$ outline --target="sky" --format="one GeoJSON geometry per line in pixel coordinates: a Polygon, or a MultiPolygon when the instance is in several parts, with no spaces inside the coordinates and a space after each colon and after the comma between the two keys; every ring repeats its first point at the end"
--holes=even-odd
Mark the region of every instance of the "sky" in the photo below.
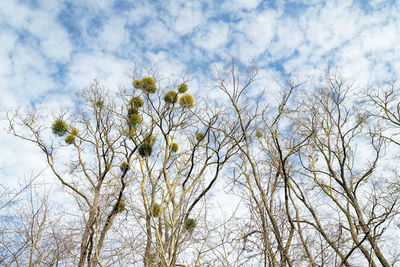
{"type": "MultiPolygon", "coordinates": [[[[129,75],[135,66],[139,69],[155,65],[163,77],[188,72],[193,79],[189,85],[195,94],[204,91],[209,77],[213,75],[210,63],[221,64],[234,58],[243,66],[254,60],[259,68],[280,75],[291,73],[304,77],[318,73],[328,65],[334,66],[343,76],[356,80],[360,85],[395,78],[400,74],[400,1],[370,0],[327,0],[281,0],[271,1],[249,0],[196,1],[184,0],[158,1],[104,0],[0,0],[0,112],[9,109],[43,105],[56,107],[73,103],[74,93],[82,89],[95,79],[99,80],[107,89],[116,90],[121,86],[130,86],[131,81],[129,75]]],[[[11,176],[20,178],[44,165],[37,149],[7,134],[7,125],[1,120],[0,137],[0,167],[6,167],[0,174],[0,183],[4,183],[11,176]]]]}

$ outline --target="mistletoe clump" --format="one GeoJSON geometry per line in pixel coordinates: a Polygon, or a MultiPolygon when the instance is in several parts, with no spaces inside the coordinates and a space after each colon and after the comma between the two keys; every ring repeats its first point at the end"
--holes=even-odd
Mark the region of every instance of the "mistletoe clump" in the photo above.
{"type": "Polygon", "coordinates": [[[155,93],[157,90],[154,79],[151,77],[145,77],[141,80],[136,80],[133,82],[133,86],[137,89],[141,89],[147,93],[155,93]]]}
{"type": "Polygon", "coordinates": [[[169,104],[175,104],[178,100],[178,94],[174,91],[169,91],[165,93],[164,97],[164,101],[169,104]]]}
{"type": "Polygon", "coordinates": [[[123,173],[127,171],[129,167],[128,163],[127,162],[123,162],[122,164],[121,162],[120,169],[122,173],[123,173]]]}
{"type": "Polygon", "coordinates": [[[129,137],[132,138],[134,137],[136,133],[136,129],[132,127],[127,127],[129,128],[123,129],[121,133],[124,135],[129,137]]]}
{"type": "Polygon", "coordinates": [[[146,142],[147,143],[143,143],[138,149],[139,154],[143,157],[151,155],[152,151],[152,145],[146,142]]]}
{"type": "Polygon", "coordinates": [[[130,105],[133,107],[137,108],[137,109],[143,106],[144,104],[144,102],[142,98],[140,97],[134,96],[136,97],[132,97],[132,99],[130,101],[130,105]]]}
{"type": "Polygon", "coordinates": [[[125,211],[126,205],[125,207],[125,202],[126,201],[122,200],[118,202],[117,209],[117,213],[122,212],[124,209],[125,211]]]}
{"type": "Polygon", "coordinates": [[[178,150],[178,144],[174,143],[173,142],[170,146],[171,151],[173,152],[177,152],[178,150]]]}
{"type": "Polygon", "coordinates": [[[132,125],[140,124],[142,121],[142,117],[137,113],[133,113],[129,115],[129,120],[132,125]]]}
{"type": "Polygon", "coordinates": [[[65,142],[68,144],[74,144],[75,142],[75,136],[71,134],[69,135],[65,138],[65,142]]]}
{"type": "Polygon", "coordinates": [[[74,144],[75,142],[75,138],[76,140],[75,136],[78,134],[78,130],[74,127],[72,127],[72,128],[69,135],[65,138],[65,142],[68,144],[74,144]]]}
{"type": "Polygon", "coordinates": [[[256,137],[258,138],[262,138],[263,137],[263,133],[259,130],[256,130],[256,137]]]}
{"type": "Polygon", "coordinates": [[[193,97],[189,94],[185,94],[181,96],[179,100],[179,103],[182,108],[190,108],[194,106],[194,101],[193,97]]]}
{"type": "Polygon", "coordinates": [[[75,129],[74,126],[71,131],[71,134],[75,136],[78,135],[78,131],[76,127],[75,129]]]}
{"type": "Polygon", "coordinates": [[[101,109],[102,108],[104,107],[104,101],[100,100],[98,100],[95,102],[95,106],[101,109]]]}
{"type": "Polygon", "coordinates": [[[178,152],[178,144],[177,143],[173,143],[170,145],[171,151],[175,153],[177,150],[178,152]]]}
{"type": "Polygon", "coordinates": [[[203,140],[205,136],[205,134],[201,132],[197,132],[195,135],[196,140],[199,142],[203,140]]]}
{"type": "Polygon", "coordinates": [[[188,218],[185,222],[185,229],[189,231],[191,231],[196,227],[196,223],[194,219],[188,218]]]}
{"type": "Polygon", "coordinates": [[[139,146],[138,151],[140,155],[140,156],[145,157],[145,156],[149,156],[151,155],[153,146],[155,142],[155,138],[152,136],[148,136],[145,141],[139,146]]]}
{"type": "Polygon", "coordinates": [[[160,215],[161,209],[159,204],[155,203],[152,205],[151,212],[152,216],[157,217],[160,215]]]}
{"type": "Polygon", "coordinates": [[[139,114],[139,108],[141,108],[144,104],[144,102],[142,98],[134,96],[131,99],[129,102],[130,106],[128,109],[128,120],[130,125],[134,128],[136,127],[136,125],[141,123],[142,122],[142,118],[139,114]]]}
{"type": "Polygon", "coordinates": [[[52,125],[51,129],[52,129],[53,134],[60,136],[60,137],[65,135],[68,129],[68,125],[62,120],[61,119],[57,119],[52,125]]]}
{"type": "Polygon", "coordinates": [[[183,83],[179,85],[178,88],[178,92],[181,93],[185,93],[188,89],[188,87],[186,83],[183,83]]]}
{"type": "Polygon", "coordinates": [[[142,122],[142,118],[139,114],[138,109],[135,107],[130,107],[128,110],[128,120],[131,125],[131,126],[135,127],[136,125],[141,123],[142,122]]]}

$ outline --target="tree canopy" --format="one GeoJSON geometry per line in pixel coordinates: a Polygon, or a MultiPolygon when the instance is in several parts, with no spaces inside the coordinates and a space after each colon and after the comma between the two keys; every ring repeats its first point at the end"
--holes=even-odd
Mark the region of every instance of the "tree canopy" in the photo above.
{"type": "Polygon", "coordinates": [[[297,82],[289,76],[284,83],[276,83],[277,93],[272,96],[266,91],[255,98],[251,91],[257,89],[259,75],[255,65],[242,72],[233,62],[225,68],[216,70],[217,76],[213,89],[221,95],[221,101],[217,102],[200,97],[190,87],[190,81],[185,79],[168,85],[159,77],[149,75],[132,78],[132,86],[115,93],[109,91],[96,81],[79,93],[80,107],[58,113],[35,110],[7,114],[11,134],[38,146],[55,178],[74,201],[73,211],[52,206],[46,195],[28,186],[31,198],[25,198],[18,192],[2,195],[0,229],[2,238],[0,242],[1,264],[8,266],[251,266],[390,266],[397,265],[400,253],[394,233],[398,233],[399,207],[399,172],[396,167],[386,167],[397,159],[387,150],[398,149],[397,133],[400,124],[399,91],[395,82],[376,85],[360,90],[330,70],[323,74],[317,86],[304,81],[297,82]],[[12,203],[13,196],[22,198],[19,204],[12,203]],[[221,201],[222,194],[233,201],[221,201]]]}

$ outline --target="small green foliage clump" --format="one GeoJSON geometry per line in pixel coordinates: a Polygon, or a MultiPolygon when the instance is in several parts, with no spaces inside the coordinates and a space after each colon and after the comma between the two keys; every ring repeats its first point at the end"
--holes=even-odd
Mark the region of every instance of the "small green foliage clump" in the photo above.
{"type": "Polygon", "coordinates": [[[151,208],[151,212],[152,216],[157,217],[160,215],[161,209],[160,205],[156,203],[154,203],[151,208]]]}
{"type": "Polygon", "coordinates": [[[143,143],[138,149],[139,154],[143,157],[151,155],[152,151],[152,145],[148,143],[143,143]]]}
{"type": "Polygon", "coordinates": [[[132,113],[129,117],[129,120],[132,125],[140,124],[142,122],[142,118],[139,114],[135,113],[133,115],[132,113]]]}
{"type": "Polygon", "coordinates": [[[133,81],[133,84],[134,88],[139,89],[141,88],[142,82],[141,80],[137,80],[137,79],[133,81]]]}
{"type": "Polygon", "coordinates": [[[75,136],[71,134],[69,135],[65,138],[65,142],[68,144],[73,144],[75,141],[75,136]]]}
{"type": "Polygon", "coordinates": [[[181,93],[185,93],[188,89],[188,87],[186,83],[183,83],[179,85],[178,88],[178,92],[181,93]]]}
{"type": "Polygon", "coordinates": [[[152,136],[148,137],[147,138],[140,146],[139,145],[138,151],[140,155],[140,156],[144,157],[146,156],[150,156],[152,152],[152,148],[155,142],[155,138],[152,136]]]}
{"type": "Polygon", "coordinates": [[[190,108],[194,106],[194,101],[193,97],[189,94],[185,94],[181,96],[179,100],[179,103],[182,108],[190,108]]]}
{"type": "Polygon", "coordinates": [[[141,123],[142,121],[142,117],[139,115],[138,110],[136,107],[130,107],[128,110],[128,120],[131,125],[131,126],[135,127],[136,125],[141,123]]]}
{"type": "Polygon", "coordinates": [[[139,125],[142,121],[142,117],[139,115],[139,111],[138,109],[144,105],[144,102],[142,98],[138,97],[132,97],[132,99],[130,101],[130,106],[128,109],[128,118],[129,124],[133,127],[131,128],[135,128],[138,123],[139,125]]]}
{"type": "Polygon", "coordinates": [[[136,129],[132,127],[127,127],[129,128],[124,129],[122,132],[123,135],[128,136],[132,138],[134,137],[136,133],[136,129]]]}
{"type": "Polygon", "coordinates": [[[137,89],[141,89],[146,92],[149,93],[155,93],[157,90],[154,79],[151,77],[145,77],[141,80],[136,80],[133,82],[133,86],[137,89]]]}
{"type": "Polygon", "coordinates": [[[202,141],[205,136],[205,134],[201,132],[197,132],[195,135],[195,137],[198,142],[202,141]]]}
{"type": "Polygon", "coordinates": [[[66,123],[62,120],[61,119],[57,119],[52,125],[51,129],[52,129],[53,134],[57,135],[61,137],[61,136],[65,135],[68,129],[68,127],[66,123]]]}
{"type": "Polygon", "coordinates": [[[142,98],[140,97],[132,97],[132,99],[130,101],[130,105],[133,107],[138,109],[139,108],[143,106],[144,104],[144,102],[142,98]]]}
{"type": "Polygon", "coordinates": [[[256,130],[256,137],[258,138],[262,138],[263,134],[260,130],[256,130]]]}
{"type": "Polygon", "coordinates": [[[78,129],[73,127],[71,131],[71,134],[75,136],[78,134],[78,129]]]}
{"type": "Polygon", "coordinates": [[[151,93],[155,93],[157,89],[155,85],[155,82],[153,78],[151,77],[145,77],[142,79],[143,85],[143,90],[145,90],[147,92],[151,93]]]}
{"type": "Polygon", "coordinates": [[[126,206],[125,207],[125,202],[126,201],[122,200],[118,202],[117,211],[118,212],[123,212],[121,211],[125,210],[126,206]]]}
{"type": "Polygon", "coordinates": [[[103,108],[104,106],[104,101],[100,100],[97,100],[95,104],[95,106],[99,108],[103,108]]]}
{"type": "Polygon", "coordinates": [[[122,173],[123,173],[127,171],[129,167],[128,163],[127,162],[123,162],[122,164],[121,162],[120,169],[122,173]]]}
{"type": "Polygon", "coordinates": [[[128,116],[130,116],[134,114],[138,114],[138,109],[134,107],[132,107],[132,106],[128,108],[128,116]]]}
{"type": "Polygon", "coordinates": [[[173,152],[177,152],[178,150],[178,144],[174,143],[173,142],[170,146],[171,151],[173,152]]]}
{"type": "Polygon", "coordinates": [[[194,219],[188,218],[185,222],[185,229],[189,231],[191,231],[196,227],[196,223],[194,219]]]}
{"type": "Polygon", "coordinates": [[[164,96],[164,101],[167,103],[171,104],[175,104],[178,100],[178,94],[174,91],[168,91],[164,96]]]}

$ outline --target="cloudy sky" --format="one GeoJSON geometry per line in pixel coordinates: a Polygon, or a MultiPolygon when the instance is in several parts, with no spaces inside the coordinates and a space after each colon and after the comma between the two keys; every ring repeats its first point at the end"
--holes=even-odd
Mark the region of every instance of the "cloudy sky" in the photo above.
{"type": "MultiPolygon", "coordinates": [[[[193,90],[200,90],[210,72],[210,63],[222,62],[234,57],[241,63],[245,64],[254,59],[259,67],[279,73],[295,72],[300,75],[310,75],[330,64],[336,66],[344,76],[353,78],[362,83],[372,82],[397,77],[400,70],[400,1],[380,0],[278,0],[274,1],[246,0],[199,1],[183,0],[160,1],[118,0],[0,0],[0,109],[46,103],[70,103],[74,92],[86,87],[95,77],[113,91],[119,86],[129,86],[129,74],[133,67],[156,65],[163,76],[180,73],[188,70],[193,80],[193,90]]],[[[40,165],[40,158],[34,156],[37,151],[7,135],[3,123],[0,132],[0,147],[3,152],[0,156],[0,166],[7,166],[8,171],[0,172],[0,182],[9,177],[11,169],[14,175],[23,176],[23,171],[14,172],[14,167],[24,163],[25,171],[40,165]]]]}

